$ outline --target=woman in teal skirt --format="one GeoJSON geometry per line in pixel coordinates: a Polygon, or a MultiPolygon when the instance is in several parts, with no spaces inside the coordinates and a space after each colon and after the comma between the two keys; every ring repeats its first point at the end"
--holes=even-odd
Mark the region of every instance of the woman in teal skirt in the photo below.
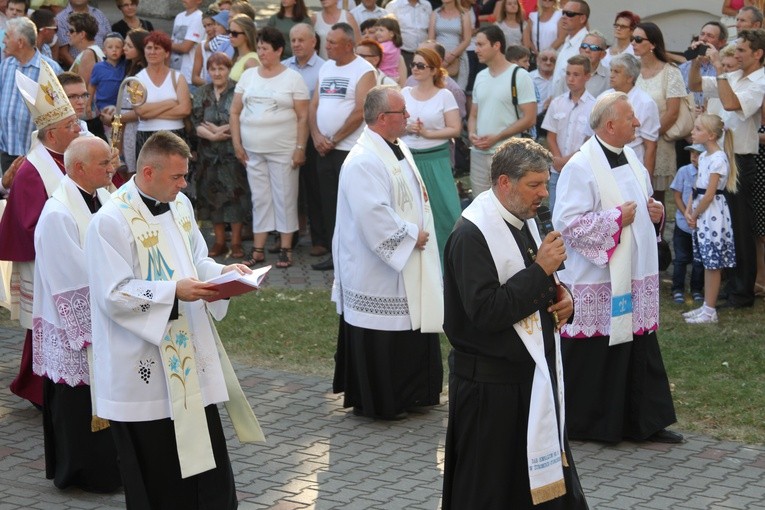
{"type": "Polygon", "coordinates": [[[458,106],[452,93],[444,87],[447,72],[442,66],[441,58],[434,50],[422,48],[416,51],[412,65],[412,75],[418,83],[413,87],[405,87],[401,92],[404,97],[409,115],[409,123],[403,140],[411,150],[428,192],[435,225],[437,241],[442,263],[445,244],[454,225],[461,213],[460,201],[452,173],[450,145],[451,139],[460,135],[461,123],[458,106]]]}

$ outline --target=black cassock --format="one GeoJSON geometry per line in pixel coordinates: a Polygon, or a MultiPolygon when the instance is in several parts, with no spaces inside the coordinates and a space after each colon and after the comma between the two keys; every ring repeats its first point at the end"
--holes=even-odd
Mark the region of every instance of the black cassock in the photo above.
{"type": "Polygon", "coordinates": [[[535,363],[512,325],[539,310],[548,366],[555,381],[554,323],[546,308],[556,295],[555,283],[532,259],[537,250],[528,234],[508,225],[523,255],[526,267],[501,285],[489,248],[479,228],[469,221],[460,219],[448,241],[445,251],[444,285],[445,291],[445,331],[453,348],[450,358],[449,413],[445,452],[443,506],[444,510],[541,509],[587,509],[586,504],[567,439],[564,444],[569,465],[563,469],[566,488],[565,496],[534,506],[531,500],[526,450],[529,409],[535,363]]]}

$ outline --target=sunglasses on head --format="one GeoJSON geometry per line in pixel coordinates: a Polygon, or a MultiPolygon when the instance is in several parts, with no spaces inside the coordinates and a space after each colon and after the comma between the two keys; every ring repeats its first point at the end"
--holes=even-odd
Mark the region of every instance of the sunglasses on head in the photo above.
{"type": "Polygon", "coordinates": [[[639,44],[643,42],[648,40],[648,39],[641,36],[633,36],[629,39],[633,42],[635,42],[639,44]]]}
{"type": "Polygon", "coordinates": [[[580,46],[581,49],[585,49],[585,50],[589,49],[591,51],[602,51],[605,49],[598,45],[586,43],[582,43],[580,46]]]}
{"type": "Polygon", "coordinates": [[[411,63],[411,68],[421,70],[428,69],[432,68],[432,67],[424,63],[416,62],[411,63]]]}
{"type": "Polygon", "coordinates": [[[573,11],[563,10],[562,13],[565,16],[571,18],[573,18],[579,15],[581,15],[584,13],[581,13],[573,11]]]}

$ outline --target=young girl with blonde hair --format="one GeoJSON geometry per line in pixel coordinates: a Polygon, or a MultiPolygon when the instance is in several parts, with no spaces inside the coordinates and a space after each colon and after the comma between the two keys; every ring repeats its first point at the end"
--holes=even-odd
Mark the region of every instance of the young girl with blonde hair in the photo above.
{"type": "Polygon", "coordinates": [[[705,269],[705,280],[704,303],[701,308],[683,314],[687,323],[716,323],[718,319],[716,309],[716,303],[721,281],[721,269],[735,267],[735,252],[730,211],[723,191],[735,193],[737,189],[737,171],[733,148],[733,132],[729,129],[725,129],[721,117],[711,114],[702,114],[696,119],[691,135],[694,144],[703,144],[706,150],[700,155],[698,175],[693,192],[693,199],[688,205],[684,215],[693,231],[694,258],[702,261],[705,269]],[[724,135],[724,151],[719,147],[718,140],[724,135]]]}

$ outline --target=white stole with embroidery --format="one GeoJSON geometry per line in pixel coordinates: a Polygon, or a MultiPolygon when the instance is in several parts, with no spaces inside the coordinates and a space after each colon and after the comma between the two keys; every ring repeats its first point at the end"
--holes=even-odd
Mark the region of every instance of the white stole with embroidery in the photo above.
{"type": "MultiPolygon", "coordinates": [[[[633,309],[631,272],[632,262],[632,225],[622,226],[621,238],[608,264],[611,284],[611,325],[609,341],[610,346],[633,341],[632,313],[633,309]]],[[[581,151],[591,165],[600,193],[600,198],[603,209],[611,209],[622,205],[624,201],[607,159],[597,139],[593,137],[580,148],[581,151]]],[[[642,167],[633,150],[625,145],[623,149],[629,166],[647,199],[648,195],[644,179],[639,174],[637,169],[642,167]]]]}
{"type": "Polygon", "coordinates": [[[408,304],[412,330],[420,329],[424,333],[443,333],[443,315],[444,311],[441,269],[433,218],[426,189],[411,153],[404,143],[399,141],[399,145],[419,185],[422,196],[423,207],[421,212],[415,209],[415,204],[400,163],[391,149],[382,141],[370,135],[368,126],[362,133],[357,143],[381,159],[390,175],[394,191],[394,200],[393,205],[397,214],[406,221],[419,225],[430,235],[424,250],[414,249],[402,271],[408,304]]]}
{"type": "MultiPolygon", "coordinates": [[[[513,326],[536,365],[533,377],[527,434],[527,458],[532,501],[536,505],[564,495],[566,491],[562,468],[568,465],[564,448],[565,407],[562,363],[560,349],[560,335],[555,331],[557,397],[560,419],[556,413],[556,398],[546,358],[539,310],[513,326]]],[[[462,216],[477,226],[484,236],[495,264],[500,285],[526,267],[524,260],[516,241],[498,210],[501,205],[490,189],[480,194],[463,212],[462,216]]],[[[541,242],[535,221],[531,218],[526,223],[537,245],[541,242]]]]}

